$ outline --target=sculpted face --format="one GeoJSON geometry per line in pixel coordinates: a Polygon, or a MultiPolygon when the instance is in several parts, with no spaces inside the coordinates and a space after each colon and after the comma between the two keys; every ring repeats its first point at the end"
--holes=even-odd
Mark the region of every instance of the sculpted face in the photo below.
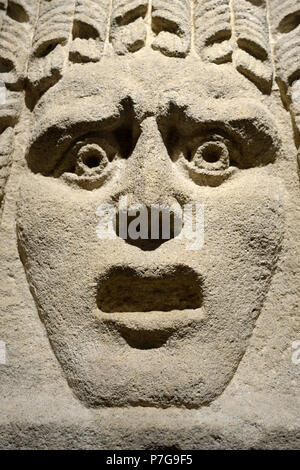
{"type": "Polygon", "coordinates": [[[275,124],[270,113],[261,102],[261,92],[228,65],[205,65],[196,58],[172,59],[159,54],[140,51],[132,57],[104,58],[100,64],[73,65],[57,85],[42,97],[34,112],[33,129],[27,157],[28,169],[22,181],[17,224],[20,254],[25,267],[29,283],[52,347],[73,390],[80,399],[92,406],[115,406],[132,405],[197,407],[208,403],[222,393],[234,374],[244,354],[268,290],[276,265],[280,245],[282,225],[278,180],[273,176],[272,168],[279,146],[275,124]],[[129,204],[143,204],[148,207],[154,204],[203,204],[205,216],[204,245],[200,250],[187,250],[184,238],[172,238],[162,243],[146,246],[117,237],[113,240],[98,240],[96,229],[98,223],[97,208],[105,203],[117,206],[122,196],[126,196],[129,204]]]}

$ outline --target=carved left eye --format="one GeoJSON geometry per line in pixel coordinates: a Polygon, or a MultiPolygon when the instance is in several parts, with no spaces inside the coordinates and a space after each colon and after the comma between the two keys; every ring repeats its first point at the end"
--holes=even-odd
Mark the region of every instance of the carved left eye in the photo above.
{"type": "Polygon", "coordinates": [[[201,143],[191,155],[191,160],[198,168],[212,171],[225,170],[229,167],[230,163],[230,152],[228,144],[226,146],[226,141],[218,140],[209,140],[201,143]]]}
{"type": "Polygon", "coordinates": [[[227,136],[217,132],[211,133],[201,136],[195,137],[188,142],[188,146],[178,151],[176,161],[185,167],[191,177],[197,184],[202,185],[217,186],[227,179],[239,168],[240,156],[241,153],[235,141],[227,136]]]}

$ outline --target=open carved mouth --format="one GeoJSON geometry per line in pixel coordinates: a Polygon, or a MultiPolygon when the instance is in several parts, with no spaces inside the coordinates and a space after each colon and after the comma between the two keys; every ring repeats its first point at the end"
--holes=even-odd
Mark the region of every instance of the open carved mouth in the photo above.
{"type": "Polygon", "coordinates": [[[202,281],[198,274],[190,268],[179,265],[148,273],[138,271],[128,267],[116,267],[110,270],[100,282],[97,298],[97,305],[100,312],[98,316],[101,320],[114,326],[130,346],[139,349],[149,349],[161,347],[181,325],[194,321],[201,316],[202,298],[202,281]]]}
{"type": "Polygon", "coordinates": [[[168,312],[172,310],[178,310],[195,309],[201,307],[202,303],[202,294],[201,283],[198,275],[192,270],[184,266],[176,266],[165,272],[160,271],[151,275],[139,272],[131,268],[125,268],[119,267],[112,270],[101,284],[97,298],[97,304],[100,310],[107,313],[124,312],[148,312],[155,311],[168,312]]]}

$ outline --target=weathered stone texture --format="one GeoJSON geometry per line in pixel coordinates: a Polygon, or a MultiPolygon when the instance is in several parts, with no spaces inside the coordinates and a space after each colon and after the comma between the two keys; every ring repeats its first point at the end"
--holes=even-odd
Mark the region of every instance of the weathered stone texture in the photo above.
{"type": "Polygon", "coordinates": [[[0,307],[0,448],[199,449],[299,448],[300,440],[299,181],[297,158],[300,141],[300,13],[298,0],[0,0],[0,307]],[[100,220],[110,209],[118,217],[107,229],[114,239],[104,236],[100,220]],[[141,232],[141,238],[123,236],[124,226],[141,232]],[[163,237],[164,216],[170,217],[170,233],[163,237]],[[200,223],[204,222],[204,239],[200,238],[200,223]],[[191,208],[182,225],[181,216],[191,208]],[[159,208],[155,218],[150,209],[159,208]]]}

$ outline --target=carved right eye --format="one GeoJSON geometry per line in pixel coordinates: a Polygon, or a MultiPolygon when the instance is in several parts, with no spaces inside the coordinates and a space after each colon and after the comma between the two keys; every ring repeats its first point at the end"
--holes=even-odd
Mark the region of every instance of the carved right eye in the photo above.
{"type": "Polygon", "coordinates": [[[79,176],[85,175],[100,174],[108,164],[109,160],[107,152],[99,144],[93,143],[89,143],[84,145],[78,150],[77,157],[75,165],[75,173],[79,176]]]}
{"type": "Polygon", "coordinates": [[[79,139],[66,153],[60,164],[56,169],[54,173],[54,176],[58,177],[66,172],[73,173],[80,177],[83,176],[89,177],[100,175],[116,155],[117,151],[115,147],[105,139],[94,136],[79,139]]]}
{"type": "Polygon", "coordinates": [[[58,167],[55,170],[53,176],[58,177],[62,176],[64,180],[70,183],[75,184],[85,189],[94,189],[100,186],[111,173],[110,169],[112,161],[118,154],[115,146],[110,142],[103,138],[94,136],[90,136],[79,140],[67,151],[58,167]]]}

